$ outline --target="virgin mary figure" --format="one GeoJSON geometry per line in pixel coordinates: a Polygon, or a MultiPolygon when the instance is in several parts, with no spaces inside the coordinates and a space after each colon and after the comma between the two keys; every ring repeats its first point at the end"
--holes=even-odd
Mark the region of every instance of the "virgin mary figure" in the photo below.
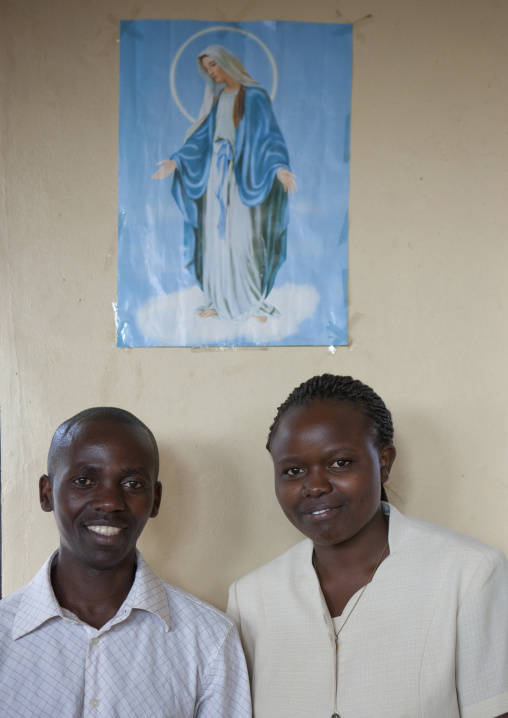
{"type": "Polygon", "coordinates": [[[183,146],[168,159],[158,163],[162,167],[152,175],[156,179],[163,179],[174,173],[172,194],[184,218],[184,240],[188,263],[204,293],[204,305],[197,310],[202,318],[215,316],[228,323],[243,322],[252,317],[262,322],[281,315],[267,300],[278,271],[286,257],[287,228],[289,220],[288,195],[297,189],[290,167],[287,147],[275,117],[268,94],[248,73],[238,58],[222,45],[213,45],[203,50],[197,57],[198,71],[205,81],[204,97],[198,119],[187,132],[183,146]]]}

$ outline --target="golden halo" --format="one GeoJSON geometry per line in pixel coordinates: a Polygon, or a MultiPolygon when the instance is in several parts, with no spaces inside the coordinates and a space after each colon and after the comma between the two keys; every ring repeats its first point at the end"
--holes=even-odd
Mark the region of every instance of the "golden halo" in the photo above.
{"type": "Polygon", "coordinates": [[[243,29],[225,26],[215,26],[199,31],[193,35],[181,45],[175,56],[171,65],[170,74],[170,85],[171,93],[177,106],[184,116],[191,122],[195,122],[196,118],[192,117],[186,110],[179,99],[176,88],[175,80],[177,64],[183,52],[190,43],[196,38],[200,36],[211,32],[222,31],[238,32],[247,36],[259,44],[267,56],[272,69],[273,79],[272,90],[270,96],[272,103],[276,93],[278,82],[278,76],[276,64],[273,56],[266,45],[255,35],[243,29]]]}

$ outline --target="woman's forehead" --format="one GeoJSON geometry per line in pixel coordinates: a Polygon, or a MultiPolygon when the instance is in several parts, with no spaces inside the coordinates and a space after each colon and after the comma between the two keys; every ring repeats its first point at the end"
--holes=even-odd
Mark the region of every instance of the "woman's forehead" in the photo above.
{"type": "Polygon", "coordinates": [[[289,439],[293,433],[305,432],[314,427],[326,427],[330,431],[339,434],[353,431],[372,434],[372,422],[361,408],[348,401],[329,399],[319,399],[300,406],[293,407],[286,412],[281,419],[278,429],[272,442],[276,442],[278,437],[289,439]]]}
{"type": "Polygon", "coordinates": [[[348,400],[332,398],[320,398],[289,408],[281,420],[300,421],[313,421],[321,417],[332,420],[348,420],[366,418],[364,408],[348,400]]]}

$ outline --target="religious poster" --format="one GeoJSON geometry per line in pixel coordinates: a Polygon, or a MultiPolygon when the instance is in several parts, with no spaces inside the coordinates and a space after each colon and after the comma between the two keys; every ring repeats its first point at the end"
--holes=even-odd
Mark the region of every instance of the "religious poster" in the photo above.
{"type": "Polygon", "coordinates": [[[122,21],[120,52],[120,102],[117,341],[120,347],[181,346],[248,346],[339,345],[347,343],[347,288],[349,157],[352,57],[352,25],[265,21],[232,23],[173,20],[122,21]]]}

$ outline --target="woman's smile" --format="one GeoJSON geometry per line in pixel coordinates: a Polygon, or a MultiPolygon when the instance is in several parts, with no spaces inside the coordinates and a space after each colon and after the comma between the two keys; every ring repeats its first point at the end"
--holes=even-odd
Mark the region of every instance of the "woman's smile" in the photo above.
{"type": "Polygon", "coordinates": [[[308,516],[312,520],[325,520],[333,517],[337,514],[341,507],[329,506],[331,507],[327,507],[310,511],[304,512],[304,515],[308,516]]]}

